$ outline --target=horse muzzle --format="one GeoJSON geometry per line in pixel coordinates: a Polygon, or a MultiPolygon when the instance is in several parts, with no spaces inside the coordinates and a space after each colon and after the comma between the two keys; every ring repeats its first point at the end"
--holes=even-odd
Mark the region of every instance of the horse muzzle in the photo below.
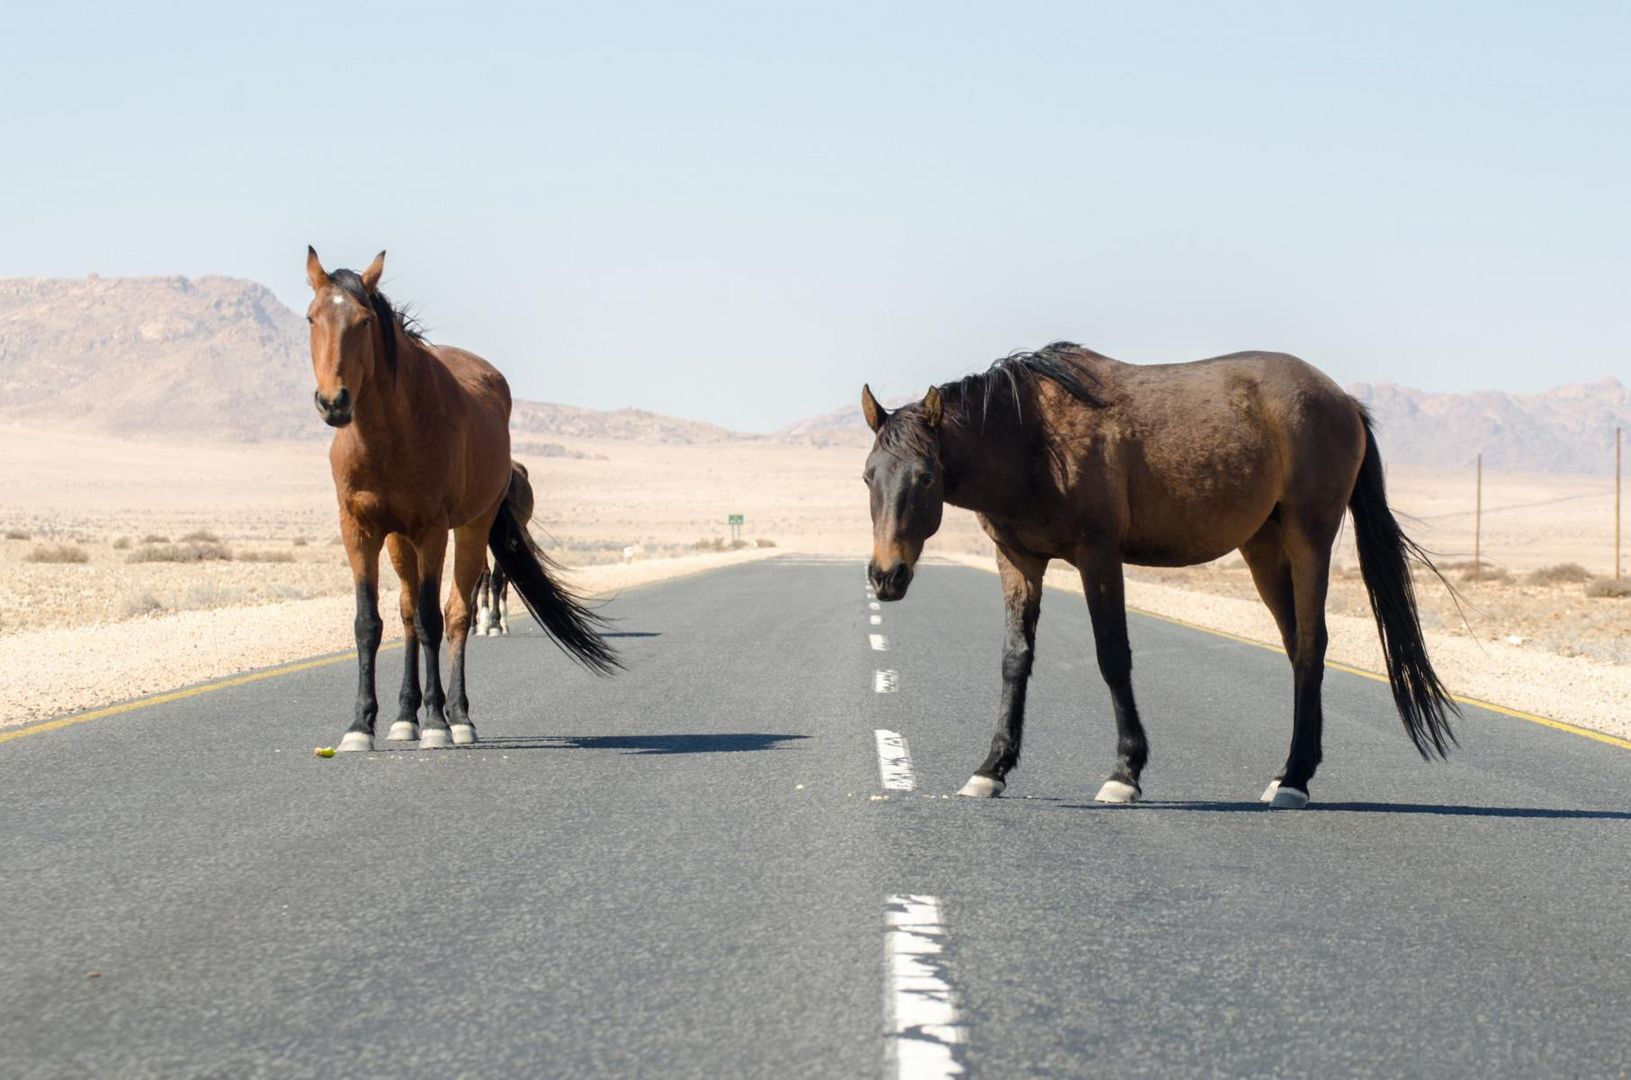
{"type": "Polygon", "coordinates": [[[899,600],[904,598],[913,576],[913,569],[906,562],[898,562],[886,571],[874,563],[869,564],[868,575],[878,599],[886,602],[899,600]]]}
{"type": "Polygon", "coordinates": [[[325,423],[332,427],[338,428],[343,427],[350,423],[353,417],[352,408],[352,398],[348,389],[343,388],[332,398],[326,400],[320,391],[314,392],[314,402],[325,423]]]}

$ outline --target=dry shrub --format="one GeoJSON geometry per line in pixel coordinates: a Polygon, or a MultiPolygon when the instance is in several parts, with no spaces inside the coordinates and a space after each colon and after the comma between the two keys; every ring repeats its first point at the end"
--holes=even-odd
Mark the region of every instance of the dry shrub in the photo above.
{"type": "Polygon", "coordinates": [[[759,538],[754,541],[756,548],[775,548],[777,545],[774,540],[763,538],[759,538]]]}
{"type": "Polygon", "coordinates": [[[1597,578],[1586,585],[1585,596],[1593,598],[1607,598],[1618,599],[1631,598],[1631,581],[1608,578],[1597,578]]]}
{"type": "Polygon", "coordinates": [[[188,563],[210,561],[230,561],[233,557],[232,550],[218,543],[193,542],[180,544],[159,544],[145,545],[131,553],[127,558],[130,563],[188,563]]]}
{"type": "Polygon", "coordinates": [[[206,529],[198,529],[179,538],[182,543],[213,544],[218,545],[222,542],[220,537],[206,529]]]}
{"type": "Polygon", "coordinates": [[[147,534],[140,542],[145,545],[158,544],[166,544],[170,542],[170,538],[166,535],[152,534],[147,534]]]}
{"type": "Polygon", "coordinates": [[[233,557],[236,561],[258,563],[291,563],[295,561],[294,552],[286,550],[249,550],[235,553],[233,557]]]}
{"type": "Polygon", "coordinates": [[[165,605],[150,592],[127,595],[121,599],[119,611],[122,618],[137,618],[161,614],[165,609],[165,605]]]}
{"type": "Polygon", "coordinates": [[[34,563],[57,564],[83,564],[89,562],[89,554],[82,548],[74,545],[60,544],[36,545],[35,547],[24,556],[25,561],[34,563]]]}
{"type": "Polygon", "coordinates": [[[303,547],[308,546],[309,542],[308,538],[301,536],[299,537],[295,537],[292,541],[292,546],[297,547],[303,547]]]}
{"type": "Polygon", "coordinates": [[[126,536],[121,536],[115,540],[112,544],[113,549],[118,550],[128,550],[132,545],[132,541],[130,537],[126,536]]]}
{"type": "Polygon", "coordinates": [[[1510,572],[1504,567],[1485,562],[1480,563],[1473,560],[1462,560],[1442,564],[1438,569],[1447,574],[1455,574],[1460,581],[1504,582],[1510,580],[1510,572]]]}
{"type": "Polygon", "coordinates": [[[195,583],[189,589],[185,598],[185,606],[190,609],[210,609],[227,606],[233,606],[245,603],[248,597],[244,590],[240,588],[211,581],[195,583]]]}
{"type": "Polygon", "coordinates": [[[1579,584],[1591,581],[1594,576],[1580,564],[1571,562],[1557,564],[1533,571],[1527,577],[1527,583],[1533,585],[1547,586],[1565,584],[1579,584]]]}
{"type": "Polygon", "coordinates": [[[22,540],[24,541],[32,539],[32,534],[25,530],[13,529],[6,531],[4,535],[6,540],[22,540]]]}

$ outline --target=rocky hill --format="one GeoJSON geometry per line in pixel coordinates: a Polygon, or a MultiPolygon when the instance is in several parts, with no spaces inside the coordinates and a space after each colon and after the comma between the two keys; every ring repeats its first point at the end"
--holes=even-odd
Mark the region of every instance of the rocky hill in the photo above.
{"type": "Polygon", "coordinates": [[[1529,396],[1488,391],[1469,394],[1431,394],[1390,384],[1354,384],[1347,389],[1377,417],[1379,442],[1388,461],[1450,469],[1470,468],[1480,452],[1486,469],[1511,472],[1612,473],[1615,426],[1631,430],[1631,392],[1616,379],[1606,378],[1593,383],[1567,385],[1529,396]]]}
{"type": "MultiPolygon", "coordinates": [[[[108,279],[94,277],[79,279],[0,279],[0,418],[27,424],[67,425],[75,429],[141,437],[180,435],[236,441],[328,437],[311,404],[312,382],[307,331],[302,315],[288,309],[267,288],[249,281],[221,277],[108,279]]],[[[606,411],[518,400],[513,425],[518,438],[533,446],[543,436],[682,445],[752,438],[709,424],[632,409],[606,411]]]]}
{"type": "Polygon", "coordinates": [[[279,302],[269,290],[251,282],[220,277],[104,279],[0,279],[0,417],[27,423],[48,423],[126,435],[170,434],[239,440],[313,436],[309,357],[304,320],[279,302]]]}

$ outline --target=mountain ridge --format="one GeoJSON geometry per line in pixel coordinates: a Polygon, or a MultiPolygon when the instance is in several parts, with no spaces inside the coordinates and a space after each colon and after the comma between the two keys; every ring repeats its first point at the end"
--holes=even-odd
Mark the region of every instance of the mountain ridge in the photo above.
{"type": "MultiPolygon", "coordinates": [[[[259,283],[225,276],[106,278],[0,278],[0,419],[25,424],[61,425],[129,437],[184,436],[242,441],[324,438],[327,434],[311,408],[310,365],[305,320],[259,283]]],[[[1354,383],[1347,389],[1375,413],[1384,456],[1390,463],[1467,469],[1480,452],[1487,468],[1507,472],[1611,472],[1614,426],[1631,427],[1631,392],[1615,377],[1596,380],[1523,395],[1490,390],[1463,394],[1432,394],[1389,383],[1354,383]]],[[[635,408],[610,411],[518,398],[511,426],[519,438],[555,437],[679,446],[727,442],[767,442],[863,449],[872,441],[856,403],[797,421],[767,434],[737,432],[718,425],[635,408]]],[[[885,402],[892,408],[913,398],[902,396],[885,402]]]]}

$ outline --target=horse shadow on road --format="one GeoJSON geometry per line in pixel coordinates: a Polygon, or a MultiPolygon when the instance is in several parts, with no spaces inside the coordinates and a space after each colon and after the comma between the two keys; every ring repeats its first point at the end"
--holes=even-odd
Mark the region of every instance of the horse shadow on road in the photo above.
{"type": "Polygon", "coordinates": [[[642,735],[550,736],[522,737],[483,737],[481,741],[463,750],[596,750],[638,755],[716,754],[770,751],[789,748],[783,745],[810,738],[806,735],[762,733],[671,733],[642,735]]]}
{"type": "MultiPolygon", "coordinates": [[[[1630,821],[1631,811],[1439,804],[1370,802],[1311,802],[1302,812],[1385,814],[1545,819],[1630,821]]],[[[1196,801],[1192,802],[1148,802],[1120,805],[1070,803],[1060,804],[1059,808],[1079,810],[1152,812],[1271,813],[1282,814],[1286,811],[1273,811],[1262,802],[1196,801]]]]}

